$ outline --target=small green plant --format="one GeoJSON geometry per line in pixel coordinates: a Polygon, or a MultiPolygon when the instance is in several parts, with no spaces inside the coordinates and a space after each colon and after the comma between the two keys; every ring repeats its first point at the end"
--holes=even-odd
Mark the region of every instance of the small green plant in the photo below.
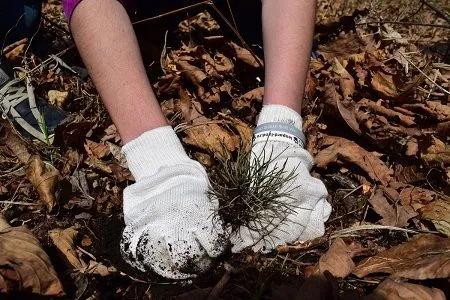
{"type": "Polygon", "coordinates": [[[49,130],[43,113],[41,112],[40,111],[39,117],[38,124],[42,133],[43,133],[45,140],[46,144],[50,146],[51,144],[49,130]]]}
{"type": "Polygon", "coordinates": [[[209,194],[210,198],[218,199],[219,203],[218,217],[219,215],[224,222],[226,227],[231,227],[232,232],[236,232],[240,226],[245,226],[252,230],[263,230],[261,224],[270,224],[274,219],[283,220],[293,208],[291,201],[280,201],[280,198],[285,197],[292,199],[291,194],[298,187],[293,184],[297,172],[295,167],[291,172],[286,171],[286,164],[287,160],[279,165],[273,163],[281,154],[274,156],[272,152],[267,155],[263,152],[258,156],[252,155],[252,153],[239,150],[235,160],[232,159],[232,155],[226,155],[227,158],[219,160],[218,166],[214,168],[210,177],[210,185],[209,194]]]}

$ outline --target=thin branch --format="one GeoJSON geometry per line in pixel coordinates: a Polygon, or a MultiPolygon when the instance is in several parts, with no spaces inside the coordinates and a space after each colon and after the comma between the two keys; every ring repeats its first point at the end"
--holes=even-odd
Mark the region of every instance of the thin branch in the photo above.
{"type": "Polygon", "coordinates": [[[422,3],[430,8],[434,11],[442,18],[445,19],[450,25],[450,15],[438,6],[435,4],[427,0],[420,0],[421,2],[422,3]]]}
{"type": "Polygon", "coordinates": [[[409,26],[417,26],[434,27],[448,29],[450,29],[450,26],[448,25],[435,24],[421,23],[408,22],[392,21],[369,21],[371,22],[366,22],[356,23],[355,25],[359,26],[363,25],[378,24],[395,24],[409,26]]]}
{"type": "Polygon", "coordinates": [[[450,95],[450,92],[448,91],[444,88],[438,84],[430,77],[426,74],[418,67],[405,55],[400,51],[398,53],[403,57],[415,68],[424,76],[434,85],[437,87],[446,94],[449,95],[450,95]]]}

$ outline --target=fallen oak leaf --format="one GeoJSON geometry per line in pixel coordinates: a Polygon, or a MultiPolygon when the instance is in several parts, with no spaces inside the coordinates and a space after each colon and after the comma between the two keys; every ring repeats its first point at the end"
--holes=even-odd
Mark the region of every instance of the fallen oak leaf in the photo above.
{"type": "Polygon", "coordinates": [[[364,98],[358,102],[359,105],[366,106],[372,111],[381,115],[385,116],[388,120],[396,122],[404,126],[409,127],[416,125],[416,124],[413,117],[395,111],[385,107],[380,104],[382,103],[372,101],[368,99],[364,98]]]}
{"type": "Polygon", "coordinates": [[[350,74],[342,65],[337,58],[334,58],[332,62],[332,69],[339,77],[339,84],[341,92],[344,98],[344,99],[348,99],[352,96],[355,91],[355,85],[353,77],[350,74]]]}
{"type": "Polygon", "coordinates": [[[432,144],[426,148],[421,151],[421,158],[424,163],[428,166],[438,166],[442,164],[445,165],[450,165],[450,145],[445,143],[439,139],[432,137],[432,144]]]}
{"type": "Polygon", "coordinates": [[[363,298],[366,300],[445,300],[446,298],[444,293],[439,289],[435,288],[431,288],[416,284],[409,283],[397,280],[393,278],[387,278],[369,295],[363,298]]]}
{"type": "Polygon", "coordinates": [[[22,226],[18,227],[11,227],[6,221],[0,213],[0,293],[8,293],[20,291],[33,293],[45,296],[62,296],[65,294],[62,286],[48,256],[42,248],[39,242],[28,229],[22,226]]]}
{"type": "Polygon", "coordinates": [[[71,267],[80,272],[86,274],[97,274],[103,276],[107,276],[118,271],[113,267],[107,267],[100,262],[95,261],[91,260],[87,263],[79,257],[78,252],[75,247],[74,243],[74,239],[77,237],[78,233],[74,228],[70,227],[71,228],[61,229],[57,228],[49,231],[49,235],[52,241],[57,248],[64,257],[71,267]]]}
{"type": "Polygon", "coordinates": [[[350,99],[342,100],[342,96],[337,92],[336,87],[333,83],[327,83],[324,88],[324,93],[325,103],[331,111],[331,115],[340,115],[350,128],[354,130],[355,133],[360,134],[362,133],[358,122],[356,118],[355,113],[356,107],[354,102],[350,99]]]}
{"type": "Polygon", "coordinates": [[[12,152],[23,164],[27,163],[31,156],[31,154],[29,153],[25,144],[13,131],[8,123],[4,120],[0,120],[0,143],[6,145],[12,152]]]}
{"type": "Polygon", "coordinates": [[[394,277],[399,277],[420,280],[450,277],[450,238],[444,238],[431,234],[420,234],[415,236],[405,243],[391,248],[373,257],[369,257],[357,265],[353,273],[359,277],[364,277],[373,273],[387,273],[394,277]]]}
{"type": "Polygon", "coordinates": [[[49,231],[49,235],[53,243],[57,248],[66,260],[73,268],[77,269],[81,269],[86,267],[86,263],[80,259],[76,250],[74,246],[74,239],[77,237],[78,233],[74,228],[71,227],[66,229],[54,229],[49,231]]]}
{"type": "Polygon", "coordinates": [[[325,168],[332,163],[349,163],[357,166],[367,173],[368,176],[374,180],[379,181],[384,185],[387,185],[392,179],[392,170],[382,161],[372,153],[369,152],[354,142],[341,137],[331,136],[324,136],[321,141],[321,149],[316,156],[315,159],[317,166],[321,168],[325,168]]]}
{"type": "Polygon", "coordinates": [[[264,65],[263,61],[258,57],[245,48],[242,47],[233,42],[229,42],[228,44],[234,51],[237,59],[245,63],[246,64],[255,68],[262,68],[264,65]]]}
{"type": "Polygon", "coordinates": [[[444,234],[450,238],[450,200],[439,199],[432,202],[420,209],[420,215],[421,219],[431,221],[435,226],[438,231],[444,234]]]}
{"type": "Polygon", "coordinates": [[[408,220],[418,215],[411,206],[406,206],[398,205],[395,207],[390,205],[388,201],[381,190],[377,190],[377,192],[369,200],[369,201],[376,213],[380,215],[382,218],[380,222],[382,225],[391,226],[406,227],[408,224],[408,220]]]}
{"type": "Polygon", "coordinates": [[[352,251],[341,238],[338,238],[333,241],[328,251],[320,257],[318,264],[319,273],[323,273],[328,270],[334,277],[341,278],[345,278],[354,270],[355,266],[351,256],[352,251]]]}
{"type": "Polygon", "coordinates": [[[40,157],[36,155],[30,156],[30,158],[25,167],[27,179],[29,180],[37,191],[39,195],[42,202],[45,203],[49,212],[54,208],[57,203],[57,197],[56,193],[58,188],[61,177],[60,173],[53,165],[48,162],[42,161],[40,157]]]}
{"type": "Polygon", "coordinates": [[[110,153],[110,148],[107,146],[103,144],[97,143],[93,141],[87,139],[85,145],[84,143],[84,147],[86,151],[89,155],[92,155],[100,159],[109,155],[110,153]]]}

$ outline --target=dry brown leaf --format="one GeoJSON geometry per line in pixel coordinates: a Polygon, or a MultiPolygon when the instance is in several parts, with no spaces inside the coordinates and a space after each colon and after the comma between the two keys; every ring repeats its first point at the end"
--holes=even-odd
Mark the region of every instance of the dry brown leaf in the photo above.
{"type": "Polygon", "coordinates": [[[60,108],[62,108],[68,97],[68,92],[63,92],[56,90],[49,90],[47,94],[48,95],[49,103],[56,106],[60,108]]]}
{"type": "Polygon", "coordinates": [[[117,272],[117,270],[115,267],[111,266],[108,267],[101,263],[96,261],[90,260],[86,267],[82,268],[84,269],[78,270],[82,273],[89,274],[96,274],[105,277],[117,272]]]}
{"type": "Polygon", "coordinates": [[[31,154],[29,153],[25,144],[14,132],[11,128],[9,123],[4,120],[0,120],[0,143],[6,145],[11,151],[23,164],[27,163],[31,156],[31,154]]]}
{"type": "Polygon", "coordinates": [[[79,257],[78,251],[76,249],[74,243],[74,239],[77,237],[78,233],[74,228],[68,228],[66,229],[54,229],[49,231],[49,235],[55,245],[64,257],[66,261],[70,264],[72,268],[82,273],[89,274],[97,274],[103,276],[107,276],[118,271],[113,267],[108,267],[100,262],[95,261],[91,260],[87,263],[79,257]]]}
{"type": "Polygon", "coordinates": [[[42,161],[40,157],[36,155],[30,156],[30,158],[25,168],[27,178],[32,184],[39,194],[41,202],[45,203],[49,212],[54,208],[57,203],[57,198],[56,193],[60,183],[61,176],[58,170],[52,165],[48,162],[42,161]]]}
{"type": "Polygon", "coordinates": [[[74,240],[77,236],[78,232],[73,228],[68,228],[66,229],[54,229],[49,231],[49,235],[52,241],[67,261],[73,268],[77,269],[81,269],[86,267],[86,263],[80,259],[74,245],[74,240]]]}
{"type": "Polygon", "coordinates": [[[344,99],[348,99],[352,97],[352,96],[355,91],[355,85],[353,77],[350,74],[342,65],[337,58],[334,58],[332,64],[332,69],[339,77],[339,84],[341,92],[344,98],[344,99]]]}
{"type": "Polygon", "coordinates": [[[448,122],[444,122],[437,124],[436,134],[440,137],[445,138],[449,136],[450,136],[450,121],[446,121],[448,122]]]}
{"type": "Polygon", "coordinates": [[[352,251],[340,237],[334,240],[329,249],[325,254],[320,257],[318,264],[319,269],[320,273],[324,273],[325,271],[329,271],[334,277],[341,278],[345,278],[352,272],[355,267],[354,263],[351,256],[352,251]]]}
{"type": "Polygon", "coordinates": [[[352,130],[358,134],[361,134],[361,130],[355,115],[355,103],[350,99],[345,99],[343,100],[341,95],[337,92],[335,84],[329,83],[324,86],[324,94],[325,102],[331,110],[331,114],[336,115],[340,115],[342,118],[348,125],[352,130]]]}
{"type": "Polygon", "coordinates": [[[389,226],[406,227],[408,224],[408,220],[418,215],[410,205],[405,207],[400,205],[394,206],[390,205],[388,201],[381,190],[377,190],[377,191],[374,195],[369,201],[376,213],[380,215],[382,218],[379,222],[383,225],[389,226]]]}
{"type": "Polygon", "coordinates": [[[192,30],[192,28],[199,28],[207,31],[211,31],[220,29],[220,27],[218,23],[213,18],[208,11],[204,11],[194,16],[179,23],[178,28],[181,32],[190,33],[192,30]]]}
{"type": "Polygon", "coordinates": [[[18,227],[10,227],[1,214],[0,217],[0,293],[9,293],[17,291],[21,291],[28,292],[45,296],[64,296],[63,288],[52,265],[49,257],[44,251],[38,241],[28,229],[22,226],[18,227]]]}
{"type": "Polygon", "coordinates": [[[359,277],[363,277],[373,273],[387,273],[394,277],[400,277],[419,280],[450,277],[450,238],[444,238],[431,234],[421,234],[413,237],[407,242],[389,249],[373,257],[368,258],[362,261],[355,269],[353,273],[359,277]]]}
{"type": "Polygon", "coordinates": [[[420,215],[421,219],[428,220],[432,222],[435,226],[438,231],[450,237],[450,200],[439,199],[430,203],[424,207],[420,209],[420,215]]]}
{"type": "Polygon", "coordinates": [[[260,68],[264,65],[262,60],[258,57],[255,55],[254,57],[250,51],[238,45],[233,42],[229,42],[228,44],[235,52],[236,58],[246,64],[255,68],[260,68]]]}
{"type": "Polygon", "coordinates": [[[113,173],[112,172],[111,168],[109,163],[106,162],[101,160],[94,156],[90,156],[85,159],[85,163],[88,165],[93,168],[109,174],[113,173]]]}
{"type": "Polygon", "coordinates": [[[226,158],[226,149],[231,152],[232,152],[238,149],[240,145],[240,137],[226,130],[220,125],[216,123],[211,123],[211,121],[203,124],[194,125],[184,130],[186,137],[182,138],[185,143],[199,148],[207,151],[221,158],[226,158]]]}
{"type": "Polygon", "coordinates": [[[98,143],[95,142],[87,139],[85,145],[84,143],[84,147],[86,151],[89,155],[92,155],[100,159],[110,154],[110,148],[106,145],[98,143]]]}
{"type": "Polygon", "coordinates": [[[379,114],[385,117],[390,121],[392,121],[407,127],[410,127],[416,125],[416,124],[413,117],[401,113],[382,106],[380,100],[379,102],[375,102],[365,98],[364,98],[357,103],[360,105],[367,106],[371,111],[379,114]]]}
{"type": "Polygon", "coordinates": [[[5,57],[10,63],[20,62],[21,61],[26,48],[28,45],[28,38],[24,38],[24,39],[18,41],[7,46],[3,49],[2,53],[5,57]]]}
{"type": "Polygon", "coordinates": [[[110,142],[106,142],[106,144],[109,148],[109,150],[113,156],[118,162],[119,165],[124,168],[128,168],[127,162],[126,158],[121,149],[122,148],[110,142]]]}
{"type": "Polygon", "coordinates": [[[315,158],[318,167],[325,168],[332,163],[348,163],[356,165],[366,172],[369,177],[376,181],[378,181],[385,185],[392,180],[391,174],[392,172],[387,165],[376,156],[358,145],[354,142],[341,137],[329,136],[325,136],[321,142],[321,149],[315,158]]]}
{"type": "Polygon", "coordinates": [[[400,189],[399,197],[401,204],[405,206],[409,205],[413,207],[417,211],[425,205],[438,198],[438,195],[433,191],[413,186],[405,186],[400,189]]]}
{"type": "Polygon", "coordinates": [[[421,152],[421,158],[424,163],[428,166],[438,166],[442,164],[445,165],[450,165],[450,145],[445,143],[439,139],[432,137],[432,144],[421,152]]]}
{"type": "Polygon", "coordinates": [[[444,294],[441,290],[435,288],[431,288],[420,285],[404,282],[391,278],[386,278],[374,291],[374,292],[364,298],[364,300],[445,300],[446,298],[444,294]]]}
{"type": "Polygon", "coordinates": [[[384,72],[380,70],[373,73],[371,81],[371,86],[375,91],[379,93],[381,97],[390,99],[398,97],[401,94],[397,86],[398,84],[395,75],[389,74],[384,72]]]}
{"type": "Polygon", "coordinates": [[[248,121],[251,122],[255,119],[257,112],[257,106],[261,106],[262,101],[264,93],[264,87],[259,87],[248,92],[243,95],[232,100],[232,106],[234,110],[235,110],[243,117],[248,121]]]}
{"type": "Polygon", "coordinates": [[[197,89],[197,93],[200,97],[201,96],[205,93],[204,88],[202,84],[207,78],[207,76],[202,70],[197,67],[192,65],[188,62],[183,60],[177,60],[176,63],[177,67],[181,70],[186,79],[190,81],[197,89]]]}

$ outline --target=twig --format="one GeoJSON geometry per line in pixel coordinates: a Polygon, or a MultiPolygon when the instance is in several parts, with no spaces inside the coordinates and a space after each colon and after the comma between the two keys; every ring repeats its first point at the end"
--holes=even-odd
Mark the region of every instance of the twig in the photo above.
{"type": "Polygon", "coordinates": [[[398,53],[403,57],[415,68],[424,76],[434,85],[437,87],[446,94],[449,95],[450,95],[450,92],[448,91],[444,88],[438,84],[434,81],[418,67],[407,57],[400,51],[398,53]]]}
{"type": "Polygon", "coordinates": [[[6,201],[0,201],[0,204],[11,204],[16,205],[33,206],[39,206],[42,204],[33,203],[23,202],[19,202],[4,200],[6,201]]]}
{"type": "Polygon", "coordinates": [[[430,8],[434,11],[442,18],[448,22],[450,25],[450,15],[442,9],[435,4],[427,0],[420,0],[421,2],[422,3],[430,8]]]}
{"type": "Polygon", "coordinates": [[[352,228],[347,228],[334,232],[330,235],[330,239],[334,239],[339,237],[346,236],[350,233],[365,230],[386,230],[403,231],[403,232],[415,234],[420,233],[420,231],[419,231],[408,229],[393,226],[377,225],[360,225],[362,226],[350,227],[352,228]]]}
{"type": "Polygon", "coordinates": [[[167,29],[165,33],[163,49],[160,56],[160,65],[162,70],[164,74],[167,74],[166,69],[165,71],[164,59],[166,55],[167,49],[167,41],[168,31],[167,29]]]}
{"type": "Polygon", "coordinates": [[[225,273],[219,281],[214,287],[210,293],[207,298],[207,300],[210,300],[219,299],[219,297],[226,285],[229,281],[231,277],[232,274],[236,274],[240,272],[240,270],[239,269],[235,269],[234,267],[227,263],[225,263],[224,265],[225,271],[225,273]]]}
{"type": "Polygon", "coordinates": [[[409,26],[416,26],[435,27],[449,29],[450,29],[450,26],[448,25],[437,24],[421,23],[410,22],[392,21],[371,21],[367,22],[363,22],[354,24],[357,26],[375,24],[395,24],[409,26]]]}

